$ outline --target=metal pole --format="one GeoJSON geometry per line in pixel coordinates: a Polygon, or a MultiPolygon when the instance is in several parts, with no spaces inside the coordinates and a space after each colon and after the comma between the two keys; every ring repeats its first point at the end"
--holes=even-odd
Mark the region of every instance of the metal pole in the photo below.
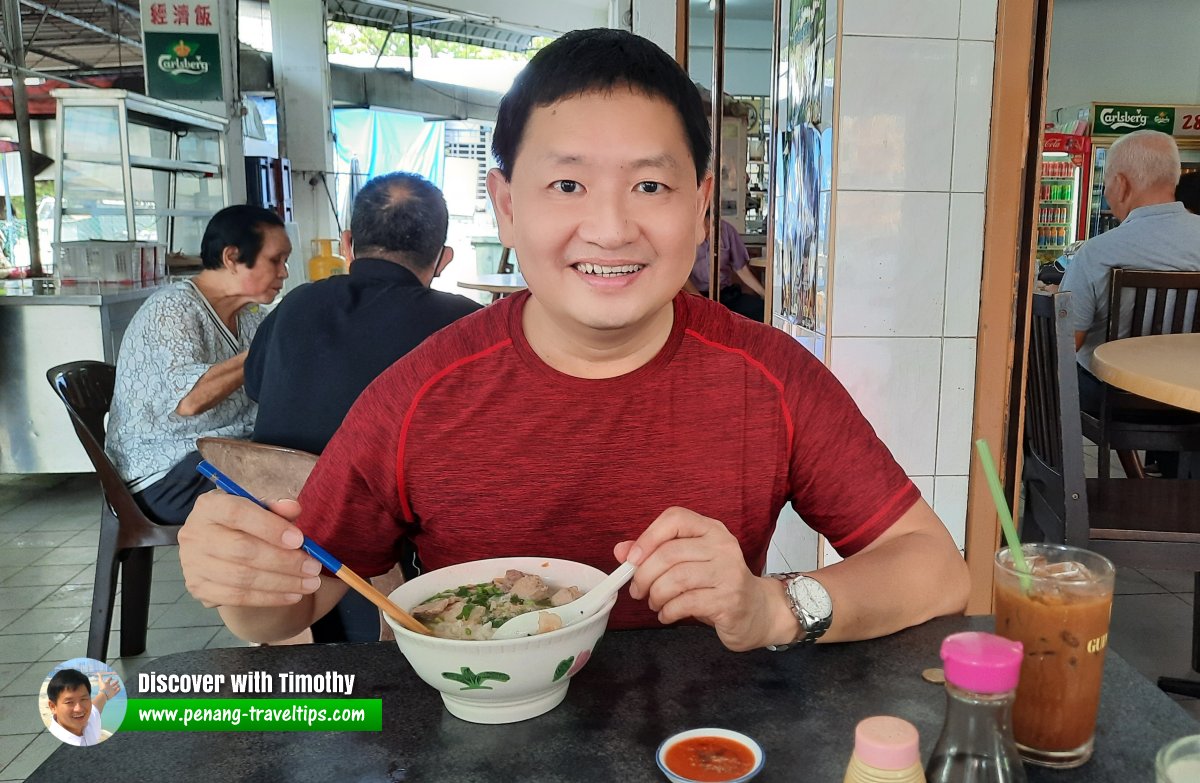
{"type": "Polygon", "coordinates": [[[412,19],[412,13],[409,9],[407,16],[407,29],[408,43],[407,47],[408,53],[410,79],[411,78],[415,79],[414,52],[414,45],[413,41],[414,31],[412,19]]]}
{"type": "Polygon", "coordinates": [[[720,278],[721,189],[721,175],[722,159],[721,155],[723,104],[726,5],[724,0],[711,0],[710,5],[713,11],[713,26],[711,105],[712,144],[712,168],[714,179],[709,231],[710,253],[710,270],[709,299],[719,300],[720,278]]]}
{"type": "Polygon", "coordinates": [[[33,172],[32,139],[28,107],[28,99],[24,78],[21,72],[25,65],[23,34],[21,24],[19,0],[3,0],[7,46],[10,61],[14,67],[10,72],[13,89],[13,101],[22,171],[22,180],[27,237],[30,257],[29,275],[36,278],[42,275],[37,226],[37,201],[33,172]]]}

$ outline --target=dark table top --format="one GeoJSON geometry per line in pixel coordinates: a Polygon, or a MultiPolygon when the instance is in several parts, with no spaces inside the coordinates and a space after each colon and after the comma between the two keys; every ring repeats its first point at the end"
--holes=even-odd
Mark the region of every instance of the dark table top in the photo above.
{"type": "MultiPolygon", "coordinates": [[[[587,667],[573,680],[564,703],[543,716],[517,724],[486,726],[461,722],[444,710],[438,693],[418,679],[393,643],[225,649],[176,654],[159,659],[148,667],[158,673],[227,673],[254,670],[357,674],[353,697],[383,699],[382,733],[118,733],[101,745],[85,750],[61,747],[28,779],[28,783],[151,780],[281,781],[292,783],[435,781],[663,781],[654,759],[660,741],[683,729],[718,725],[753,736],[765,749],[766,765],[757,781],[841,781],[852,749],[855,723],[872,714],[891,714],[910,720],[920,730],[923,758],[927,758],[942,726],[945,689],[922,680],[921,670],[937,665],[941,639],[960,630],[991,630],[991,618],[943,618],[884,639],[774,653],[763,650],[737,654],[725,650],[710,629],[696,627],[607,633],[587,667]]],[[[1154,753],[1169,740],[1200,731],[1195,720],[1109,649],[1093,760],[1076,771],[1053,771],[1027,767],[1030,782],[1152,781],[1154,753]]],[[[131,696],[137,696],[136,683],[127,683],[131,696]]]]}

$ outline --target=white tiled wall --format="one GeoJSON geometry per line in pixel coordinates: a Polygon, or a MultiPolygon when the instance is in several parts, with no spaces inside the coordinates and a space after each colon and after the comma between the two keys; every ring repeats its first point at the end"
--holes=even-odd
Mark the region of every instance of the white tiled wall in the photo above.
{"type": "Polygon", "coordinates": [[[842,33],[846,36],[879,36],[956,39],[959,35],[960,19],[960,0],[924,0],[914,3],[897,2],[893,0],[843,0],[842,33]]]}
{"type": "MultiPolygon", "coordinates": [[[[951,176],[957,46],[955,40],[845,36],[839,39],[840,77],[835,88],[839,92],[840,108],[836,156],[838,169],[836,188],[850,190],[949,191],[951,176]]],[[[861,0],[846,0],[846,11],[861,0]]]]}
{"type": "MultiPolygon", "coordinates": [[[[829,364],[962,547],[964,543],[983,241],[983,226],[997,0],[931,0],[903,4],[890,0],[841,0],[841,28],[836,36],[839,60],[837,133],[829,354],[829,364]]],[[[788,546],[777,548],[788,559],[788,546]]]]}

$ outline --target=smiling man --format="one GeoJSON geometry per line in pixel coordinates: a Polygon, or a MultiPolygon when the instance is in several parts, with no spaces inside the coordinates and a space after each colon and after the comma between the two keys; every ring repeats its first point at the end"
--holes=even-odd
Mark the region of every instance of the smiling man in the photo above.
{"type": "Polygon", "coordinates": [[[790,337],[705,299],[680,293],[704,235],[703,217],[712,194],[708,123],[700,96],[684,71],[652,42],[612,29],[568,33],[535,56],[501,103],[494,135],[495,169],[487,177],[503,243],[516,249],[529,290],[454,323],[398,362],[363,393],[331,442],[296,504],[277,503],[272,514],[243,500],[212,493],[202,498],[180,535],[180,554],[189,591],[208,605],[218,605],[228,626],[242,638],[264,641],[290,636],[327,611],[346,588],[299,549],[302,529],[362,575],[383,573],[395,562],[401,541],[409,538],[429,569],[491,556],[530,555],[578,560],[608,571],[625,559],[641,566],[610,618],[616,628],[650,627],[690,619],[713,626],[725,646],[735,650],[879,636],[964,607],[967,570],[949,535],[829,370],[790,337]],[[779,511],[788,502],[847,559],[810,574],[761,575],[779,511]]]}
{"type": "Polygon", "coordinates": [[[101,742],[101,713],[109,700],[120,691],[119,681],[100,677],[101,691],[93,700],[89,678],[77,669],[65,668],[53,674],[47,686],[47,697],[52,718],[48,728],[55,737],[64,743],[77,746],[90,746],[101,742]]]}

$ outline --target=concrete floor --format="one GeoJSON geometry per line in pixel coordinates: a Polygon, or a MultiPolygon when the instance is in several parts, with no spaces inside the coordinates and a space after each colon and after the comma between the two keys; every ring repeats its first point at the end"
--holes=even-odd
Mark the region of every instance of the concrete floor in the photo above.
{"type": "MultiPolygon", "coordinates": [[[[0,476],[0,781],[22,781],[59,745],[39,721],[35,695],[53,665],[85,654],[97,539],[100,493],[95,477],[0,476]]],[[[1110,635],[1111,647],[1151,680],[1160,675],[1200,677],[1190,670],[1192,575],[1184,572],[1120,570],[1110,635]]],[[[119,611],[110,643],[111,666],[126,681],[157,657],[178,652],[243,644],[224,629],[215,610],[206,609],[186,594],[176,548],[162,548],[157,552],[146,654],[135,658],[117,658],[119,611]]],[[[1185,709],[1200,720],[1200,700],[1180,699],[1185,709]]],[[[1094,447],[1089,456],[1094,472],[1094,447]]]]}

